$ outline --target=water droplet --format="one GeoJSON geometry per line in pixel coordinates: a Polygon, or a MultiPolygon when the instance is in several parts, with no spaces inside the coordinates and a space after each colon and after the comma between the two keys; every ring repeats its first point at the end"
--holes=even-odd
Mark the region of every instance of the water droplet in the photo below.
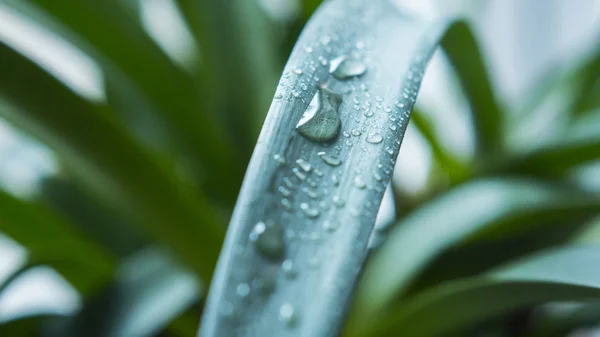
{"type": "Polygon", "coordinates": [[[292,169],[293,172],[299,180],[303,181],[306,180],[307,177],[306,174],[303,173],[296,167],[292,169]]]}
{"type": "Polygon", "coordinates": [[[283,261],[281,265],[281,269],[283,273],[287,278],[292,279],[296,277],[297,275],[297,271],[292,261],[288,259],[287,259],[283,261]]]}
{"type": "Polygon", "coordinates": [[[366,183],[364,182],[360,176],[355,176],[354,180],[354,184],[357,188],[362,189],[364,189],[366,187],[366,183]]]}
{"type": "Polygon", "coordinates": [[[335,206],[339,208],[341,208],[345,206],[345,201],[343,201],[341,197],[337,195],[336,195],[332,197],[332,200],[335,206]]]}
{"type": "Polygon", "coordinates": [[[250,293],[250,288],[248,284],[246,283],[239,283],[236,289],[236,294],[240,297],[244,298],[248,296],[250,293]]]}
{"type": "Polygon", "coordinates": [[[279,321],[285,324],[290,327],[295,325],[297,319],[294,307],[289,303],[285,303],[280,307],[279,312],[279,318],[278,316],[279,321]]]}
{"type": "Polygon", "coordinates": [[[287,177],[286,177],[282,179],[284,180],[283,181],[286,186],[291,189],[293,189],[295,186],[293,182],[287,177]]]}
{"type": "Polygon", "coordinates": [[[273,158],[280,166],[285,164],[286,162],[285,158],[283,156],[279,154],[275,154],[273,157],[273,158]]]}
{"type": "Polygon", "coordinates": [[[313,52],[313,48],[311,47],[306,47],[305,50],[307,53],[311,53],[313,52]]]}
{"type": "Polygon", "coordinates": [[[357,137],[361,135],[361,132],[359,130],[355,129],[351,131],[352,136],[353,136],[357,137]]]}
{"type": "Polygon", "coordinates": [[[327,59],[322,56],[319,56],[318,59],[321,64],[321,65],[326,66],[328,62],[327,59]]]}
{"type": "Polygon", "coordinates": [[[365,45],[366,44],[362,41],[357,41],[356,44],[356,48],[360,50],[364,49],[365,45]]]}
{"type": "Polygon", "coordinates": [[[279,185],[278,190],[284,197],[287,197],[291,195],[291,191],[285,187],[284,186],[280,186],[279,185]]]}
{"type": "Polygon", "coordinates": [[[281,203],[284,208],[288,210],[290,210],[292,209],[292,205],[289,199],[285,198],[281,200],[281,203]]]}
{"type": "Polygon", "coordinates": [[[332,75],[339,80],[346,80],[350,78],[362,75],[367,71],[367,65],[362,61],[358,59],[352,57],[340,56],[330,62],[330,68],[329,70],[332,75]]]}
{"type": "Polygon", "coordinates": [[[335,166],[339,166],[342,162],[341,160],[335,157],[331,156],[328,155],[324,153],[321,153],[319,154],[321,158],[327,165],[335,167],[335,166]]]}
{"type": "Polygon", "coordinates": [[[297,131],[303,136],[313,141],[321,142],[328,141],[334,138],[338,135],[341,124],[340,118],[338,113],[338,109],[342,101],[342,96],[326,88],[319,87],[308,108],[299,122],[296,127],[297,131]]]}
{"type": "Polygon", "coordinates": [[[392,131],[393,131],[397,130],[397,126],[394,124],[390,124],[390,126],[389,126],[392,131]]]}
{"type": "Polygon", "coordinates": [[[344,137],[350,138],[349,137],[351,136],[349,132],[347,131],[343,131],[342,133],[344,137]]]}
{"type": "Polygon", "coordinates": [[[314,199],[318,198],[318,194],[319,195],[317,190],[305,187],[303,190],[311,199],[314,199]]]}
{"type": "Polygon", "coordinates": [[[372,175],[374,175],[374,177],[377,181],[381,181],[383,179],[381,175],[378,173],[376,172],[372,175]]]}
{"type": "Polygon", "coordinates": [[[382,142],[383,140],[383,136],[378,133],[370,133],[366,139],[367,142],[373,144],[377,144],[382,142]]]}
{"type": "Polygon", "coordinates": [[[284,248],[284,244],[282,236],[282,230],[280,226],[273,224],[268,225],[263,222],[257,222],[249,236],[250,241],[254,242],[255,247],[264,257],[271,259],[278,259],[282,256],[284,248]]]}
{"type": "Polygon", "coordinates": [[[320,38],[320,41],[322,45],[328,45],[331,41],[331,37],[326,35],[320,38]]]}
{"type": "Polygon", "coordinates": [[[310,207],[311,206],[307,203],[301,203],[300,206],[301,210],[303,211],[305,215],[311,218],[315,218],[319,216],[320,215],[320,211],[318,209],[310,207]]]}
{"type": "Polygon", "coordinates": [[[390,113],[392,110],[392,108],[388,106],[386,106],[384,110],[386,113],[390,113]]]}
{"type": "Polygon", "coordinates": [[[294,97],[296,97],[296,98],[300,96],[300,92],[299,92],[295,90],[294,90],[291,92],[294,97]]]}
{"type": "Polygon", "coordinates": [[[295,74],[300,75],[303,73],[302,69],[298,68],[296,68],[293,70],[295,74]]]}
{"type": "Polygon", "coordinates": [[[372,117],[374,115],[373,111],[369,110],[371,109],[366,109],[364,115],[367,117],[372,117]]]}
{"type": "Polygon", "coordinates": [[[305,91],[308,89],[307,85],[303,83],[301,85],[301,89],[305,91]]]}
{"type": "Polygon", "coordinates": [[[312,167],[309,163],[302,159],[297,159],[296,162],[301,169],[306,172],[310,172],[312,168],[312,167]]]}
{"type": "Polygon", "coordinates": [[[337,227],[336,223],[330,221],[326,221],[323,223],[323,227],[326,231],[331,232],[335,231],[337,228],[337,227]]]}
{"type": "Polygon", "coordinates": [[[332,175],[332,181],[334,185],[334,186],[338,186],[340,181],[339,182],[339,177],[336,175],[332,175]]]}

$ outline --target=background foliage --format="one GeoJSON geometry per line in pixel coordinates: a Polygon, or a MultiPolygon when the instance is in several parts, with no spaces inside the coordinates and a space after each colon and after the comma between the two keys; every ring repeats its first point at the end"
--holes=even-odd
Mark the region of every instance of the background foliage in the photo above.
{"type": "MultiPolygon", "coordinates": [[[[23,311],[4,318],[0,326],[0,336],[192,336],[196,334],[205,294],[245,169],[282,68],[300,31],[320,1],[304,1],[296,12],[267,12],[253,1],[222,1],[178,0],[173,2],[190,35],[184,52],[175,53],[149,29],[143,6],[132,0],[80,1],[2,0],[1,9],[86,54],[102,72],[102,96],[85,94],[17,40],[0,34],[0,116],[13,127],[51,150],[57,161],[57,170],[43,178],[33,193],[23,193],[7,188],[0,192],[0,232],[27,249],[27,261],[0,283],[0,299],[33,271],[48,267],[60,274],[82,297],[81,309],[68,313],[23,311]]],[[[467,104],[465,121],[472,124],[474,154],[462,156],[446,146],[433,113],[423,104],[413,114],[410,131],[423,137],[433,160],[425,185],[415,193],[393,184],[396,218],[376,231],[385,241],[372,252],[350,317],[348,334],[424,336],[451,333],[476,336],[564,336],[575,329],[600,323],[596,302],[574,305],[555,302],[598,299],[600,282],[598,237],[600,190],[593,183],[600,154],[600,45],[594,46],[579,62],[553,69],[535,84],[523,102],[503,102],[492,80],[476,34],[468,22],[455,24],[442,43],[443,55],[467,104]]]]}

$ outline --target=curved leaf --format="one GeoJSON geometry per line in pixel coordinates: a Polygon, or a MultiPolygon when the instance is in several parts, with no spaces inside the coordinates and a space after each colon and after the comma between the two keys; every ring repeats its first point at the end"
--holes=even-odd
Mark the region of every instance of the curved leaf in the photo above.
{"type": "Polygon", "coordinates": [[[170,246],[204,278],[210,279],[222,239],[222,231],[219,220],[207,202],[177,180],[172,171],[156,158],[145,151],[115,122],[103,111],[104,107],[93,105],[79,97],[28,60],[0,43],[0,66],[2,70],[0,81],[0,98],[6,101],[11,108],[0,111],[6,118],[42,140],[58,153],[64,161],[83,181],[113,204],[135,217],[142,229],[147,230],[158,240],[170,246]]]}
{"type": "MultiPolygon", "coordinates": [[[[47,28],[63,35],[70,41],[89,54],[104,68],[109,79],[108,84],[118,82],[119,86],[130,87],[137,100],[145,100],[150,107],[157,110],[162,118],[176,130],[169,135],[174,139],[185,138],[186,149],[193,154],[192,159],[200,158],[199,164],[211,177],[205,180],[213,193],[226,198],[235,195],[242,172],[236,155],[224,129],[214,120],[214,116],[204,111],[203,105],[199,98],[200,92],[189,75],[181,69],[177,68],[141,28],[123,6],[119,5],[117,1],[86,1],[72,0],[56,1],[34,0],[7,0],[7,3],[47,28]]],[[[131,91],[126,91],[122,95],[129,95],[131,91]]],[[[118,86],[112,93],[118,93],[118,86]]]]}
{"type": "Polygon", "coordinates": [[[446,21],[420,21],[387,0],[332,0],[324,3],[305,28],[287,64],[249,166],[204,313],[200,335],[205,336],[244,336],[249,331],[257,335],[295,336],[302,335],[317,337],[335,335],[339,333],[358,273],[367,254],[367,245],[381,200],[389,180],[427,62],[445,28],[446,21]],[[301,134],[295,128],[317,93],[322,94],[320,117],[315,116],[301,134]],[[345,76],[342,70],[330,74],[330,63],[339,57],[345,57],[360,70],[363,64],[367,67],[354,76],[345,76]],[[279,265],[285,258],[297,269],[296,280],[289,280],[279,265]],[[251,240],[268,228],[269,238],[256,243],[251,240]],[[320,142],[323,130],[330,130],[331,139],[320,142]],[[260,289],[263,283],[277,284],[273,289],[260,289]],[[281,312],[283,321],[273,324],[281,312]],[[244,295],[251,286],[248,296],[239,296],[238,288],[244,295]]]}
{"type": "Polygon", "coordinates": [[[419,295],[400,305],[372,325],[368,333],[353,335],[384,336],[396,336],[400,334],[415,337],[427,337],[449,332],[520,307],[533,305],[551,301],[581,301],[600,298],[600,269],[596,268],[600,260],[600,247],[571,247],[548,252],[527,258],[480,277],[442,284],[419,295]]]}
{"type": "Polygon", "coordinates": [[[114,260],[112,256],[73,228],[59,219],[56,215],[39,205],[18,200],[0,191],[0,231],[26,247],[31,255],[31,261],[47,261],[77,289],[84,294],[99,287],[111,277],[114,265],[114,260]]]}
{"type": "Polygon", "coordinates": [[[488,156],[490,152],[501,151],[503,147],[503,110],[495,98],[488,72],[475,38],[468,24],[464,22],[457,22],[448,31],[441,42],[447,56],[455,70],[469,102],[476,135],[478,154],[488,156]]]}
{"type": "Polygon", "coordinates": [[[370,318],[378,315],[380,310],[402,294],[414,279],[436,256],[456,243],[466,240],[478,233],[483,237],[488,229],[487,237],[500,235],[505,231],[513,232],[538,224],[540,220],[550,217],[556,219],[570,219],[574,213],[580,212],[589,216],[600,211],[600,200],[590,200],[588,196],[564,191],[547,185],[525,180],[496,179],[477,181],[462,185],[430,202],[405,217],[390,233],[385,244],[372,256],[367,265],[356,296],[351,325],[366,324],[370,318]]]}

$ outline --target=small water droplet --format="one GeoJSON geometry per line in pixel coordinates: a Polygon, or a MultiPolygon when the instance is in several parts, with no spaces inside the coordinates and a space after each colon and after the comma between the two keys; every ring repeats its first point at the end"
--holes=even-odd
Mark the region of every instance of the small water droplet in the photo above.
{"type": "Polygon", "coordinates": [[[292,170],[294,174],[298,179],[302,181],[306,180],[307,177],[306,174],[302,173],[297,167],[294,167],[292,170]]]}
{"type": "Polygon", "coordinates": [[[355,129],[351,131],[352,136],[353,136],[357,137],[361,135],[361,131],[360,131],[356,129],[355,129]]]}
{"type": "Polygon", "coordinates": [[[337,226],[335,222],[328,221],[324,221],[326,222],[323,222],[323,227],[326,231],[331,232],[335,231],[337,228],[337,226]]]}
{"type": "Polygon", "coordinates": [[[384,110],[386,113],[390,113],[392,110],[392,108],[388,106],[386,106],[384,110]]]}
{"type": "Polygon", "coordinates": [[[289,199],[285,198],[284,197],[281,201],[282,206],[286,209],[289,210],[293,209],[292,208],[292,205],[289,199]]]}
{"type": "Polygon", "coordinates": [[[362,189],[364,189],[366,187],[366,183],[364,182],[360,176],[355,176],[354,180],[354,184],[357,188],[362,189]]]}
{"type": "Polygon", "coordinates": [[[363,75],[367,70],[367,65],[362,61],[358,59],[352,57],[340,56],[330,62],[330,68],[329,70],[332,75],[339,80],[346,80],[350,78],[363,75]]]}
{"type": "Polygon", "coordinates": [[[291,90],[293,91],[291,92],[293,96],[297,98],[298,97],[300,96],[300,92],[295,90],[291,90]]]}
{"type": "Polygon", "coordinates": [[[232,317],[234,314],[234,309],[233,304],[227,301],[223,301],[219,309],[220,314],[225,317],[232,317]]]}
{"type": "Polygon", "coordinates": [[[303,73],[302,69],[298,68],[296,68],[293,70],[295,74],[300,75],[303,73]]]}
{"type": "Polygon", "coordinates": [[[337,93],[325,88],[319,87],[317,92],[311,101],[308,108],[301,119],[296,126],[296,130],[303,136],[313,141],[321,142],[328,141],[334,138],[338,135],[341,124],[340,118],[338,112],[339,107],[342,101],[342,96],[337,93]]]}
{"type": "Polygon", "coordinates": [[[255,248],[264,256],[270,259],[278,259],[283,255],[284,245],[282,235],[282,230],[279,225],[271,224],[268,225],[264,222],[257,222],[249,236],[250,241],[254,242],[255,248]]]}
{"type": "Polygon", "coordinates": [[[307,53],[311,53],[313,52],[313,48],[311,47],[306,47],[305,50],[307,53]]]}
{"type": "Polygon", "coordinates": [[[246,283],[239,283],[236,289],[236,294],[240,297],[244,298],[248,296],[250,293],[250,288],[248,284],[246,283]]]}
{"type": "Polygon", "coordinates": [[[312,168],[312,167],[309,163],[302,159],[298,159],[297,161],[296,159],[296,163],[303,171],[307,172],[310,172],[312,168]]]}
{"type": "Polygon", "coordinates": [[[397,128],[396,124],[390,124],[389,128],[394,131],[398,129],[397,128]]]}
{"type": "Polygon", "coordinates": [[[312,208],[308,203],[301,203],[300,206],[301,210],[303,211],[305,215],[311,218],[315,218],[319,216],[320,215],[320,211],[316,208],[312,208]]]}
{"type": "Polygon", "coordinates": [[[319,155],[321,158],[327,165],[335,167],[335,166],[339,166],[342,162],[341,160],[335,157],[327,155],[328,154],[323,153],[319,155]]]}
{"type": "Polygon", "coordinates": [[[338,186],[340,182],[339,179],[339,177],[338,176],[334,174],[331,178],[332,178],[332,183],[333,181],[334,186],[338,186]]]}
{"type": "Polygon", "coordinates": [[[367,117],[372,117],[374,114],[374,112],[369,109],[366,109],[364,115],[367,117]]]}
{"type": "Polygon", "coordinates": [[[291,195],[291,191],[285,187],[284,186],[280,186],[279,185],[278,190],[284,197],[287,197],[291,195]]]}
{"type": "Polygon", "coordinates": [[[290,327],[294,326],[296,323],[297,319],[294,307],[289,303],[285,303],[283,304],[282,304],[279,310],[279,318],[278,316],[279,321],[285,324],[290,327]]]}
{"type": "Polygon", "coordinates": [[[280,166],[285,164],[286,162],[285,158],[283,156],[279,154],[275,154],[273,157],[273,158],[280,166]]]}
{"type": "Polygon", "coordinates": [[[378,133],[370,133],[366,139],[367,142],[373,144],[377,144],[382,142],[383,140],[383,136],[378,133]]]}
{"type": "Polygon", "coordinates": [[[315,199],[318,198],[319,195],[317,190],[305,187],[303,190],[311,199],[315,199]]]}
{"type": "Polygon", "coordinates": [[[378,173],[376,172],[372,175],[374,175],[374,177],[377,181],[381,181],[383,179],[381,175],[378,173]]]}
{"type": "Polygon", "coordinates": [[[345,202],[340,196],[336,195],[332,197],[332,200],[335,206],[339,208],[341,208],[345,206],[345,202]]]}
{"type": "Polygon", "coordinates": [[[296,277],[297,275],[297,271],[292,261],[288,259],[287,259],[283,261],[281,265],[281,269],[283,273],[288,279],[292,279],[296,277]]]}
{"type": "Polygon", "coordinates": [[[366,44],[362,41],[357,41],[356,44],[356,48],[360,50],[364,49],[365,45],[366,44]]]}
{"type": "Polygon", "coordinates": [[[308,89],[307,85],[303,83],[301,85],[301,89],[305,91],[308,89]]]}
{"type": "Polygon", "coordinates": [[[286,177],[282,179],[284,180],[283,181],[286,186],[291,189],[293,189],[295,186],[293,182],[287,177],[286,177]]]}
{"type": "Polygon", "coordinates": [[[344,137],[350,138],[349,137],[351,136],[349,132],[347,131],[343,131],[343,133],[342,133],[344,137]]]}

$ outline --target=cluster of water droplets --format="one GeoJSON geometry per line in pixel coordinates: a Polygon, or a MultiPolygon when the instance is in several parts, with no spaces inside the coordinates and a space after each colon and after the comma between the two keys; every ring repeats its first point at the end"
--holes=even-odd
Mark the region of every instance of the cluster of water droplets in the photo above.
{"type": "MultiPolygon", "coordinates": [[[[350,186],[358,191],[373,190],[383,193],[394,166],[400,145],[398,134],[404,132],[421,80],[420,62],[416,62],[410,71],[399,96],[389,101],[380,96],[372,96],[367,85],[360,81],[361,77],[370,74],[368,63],[360,52],[366,47],[363,41],[355,42],[354,48],[357,52],[334,56],[332,45],[338,38],[334,36],[324,35],[314,45],[305,47],[305,52],[316,56],[284,73],[275,96],[276,100],[295,101],[306,104],[307,108],[296,126],[296,132],[310,142],[319,144],[324,148],[315,154],[307,153],[296,158],[286,158],[285,153],[274,153],[272,158],[284,174],[277,179],[274,191],[277,195],[278,205],[285,214],[303,219],[308,222],[321,224],[320,231],[311,226],[311,231],[305,232],[285,227],[280,223],[267,219],[257,222],[248,237],[255,250],[271,267],[252,280],[239,283],[235,289],[236,297],[242,300],[248,298],[254,292],[267,293],[275,287],[277,275],[282,275],[285,280],[292,282],[299,277],[299,271],[291,256],[286,256],[286,240],[296,239],[318,242],[325,236],[335,233],[340,226],[336,219],[323,216],[330,208],[341,209],[347,207],[346,192],[341,190],[340,178],[352,172],[350,186]],[[369,175],[361,170],[360,156],[354,167],[345,162],[351,149],[366,152],[377,151],[386,156],[378,156],[375,170],[369,175]],[[344,92],[336,92],[323,84],[333,79],[349,84],[344,92]],[[322,165],[310,164],[315,160],[322,161],[327,169],[319,170],[322,165]],[[351,107],[341,114],[340,109],[344,104],[351,107]],[[325,72],[329,78],[323,78],[325,72]]],[[[287,326],[295,327],[300,319],[298,309],[290,301],[279,304],[278,320],[287,326]]],[[[357,217],[363,215],[373,216],[377,211],[378,201],[365,201],[361,208],[351,208],[348,213],[357,217]]],[[[234,316],[234,306],[229,302],[224,302],[220,312],[226,316],[234,316]]],[[[315,258],[308,263],[314,267],[318,267],[319,261],[315,258]]]]}

